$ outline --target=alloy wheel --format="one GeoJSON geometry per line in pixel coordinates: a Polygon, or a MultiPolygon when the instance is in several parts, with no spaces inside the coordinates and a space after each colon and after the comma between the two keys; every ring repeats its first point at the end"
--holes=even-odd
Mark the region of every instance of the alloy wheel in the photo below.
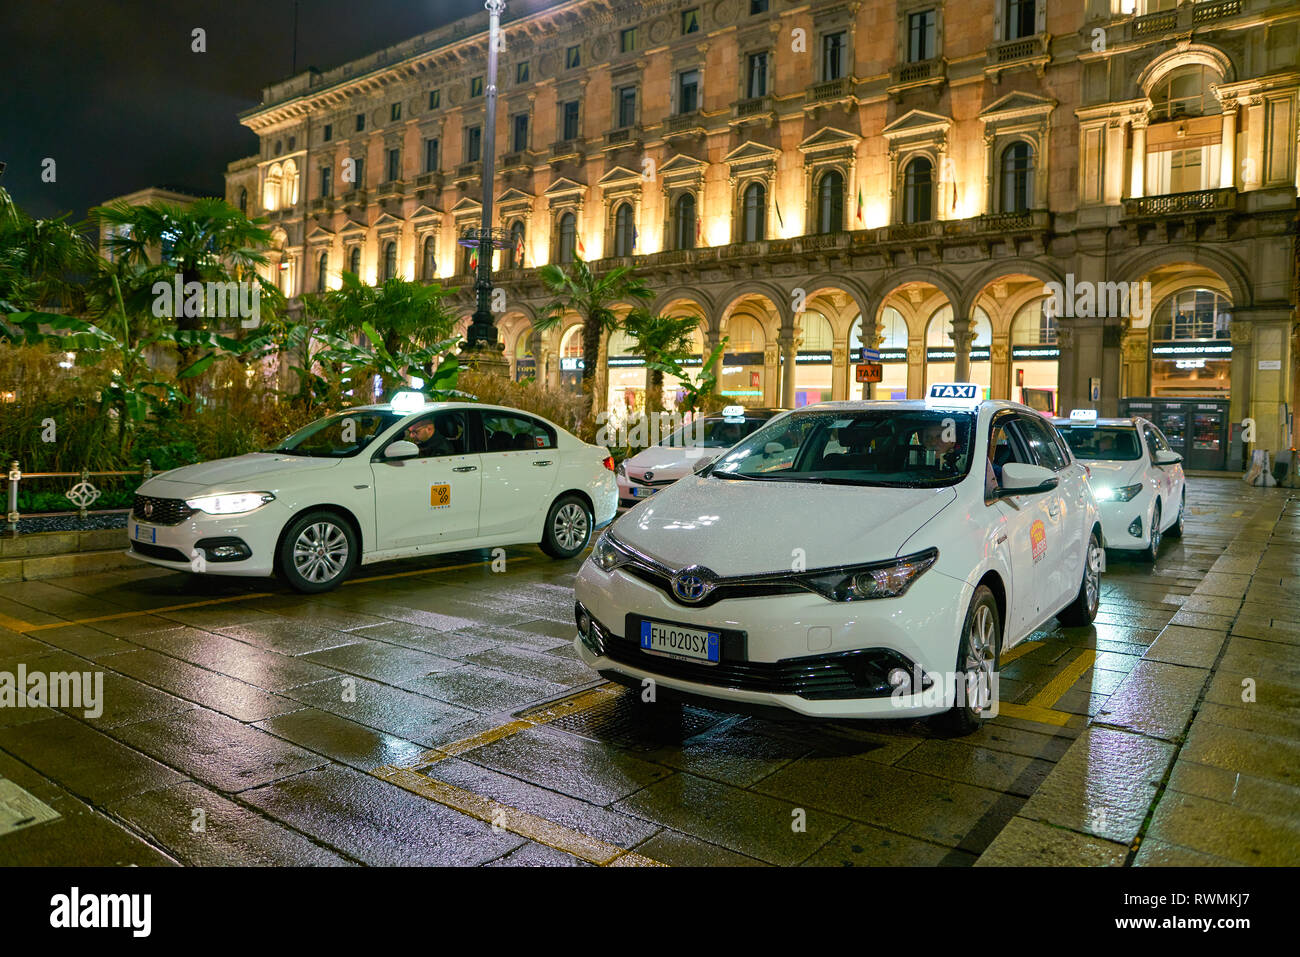
{"type": "Polygon", "coordinates": [[[975,611],[967,636],[967,653],[965,661],[966,699],[967,706],[975,713],[981,713],[988,704],[992,691],[992,681],[993,665],[996,653],[996,624],[992,609],[986,604],[981,604],[975,611]]]}
{"type": "Polygon", "coordinates": [[[573,550],[584,544],[589,532],[589,525],[586,511],[578,504],[571,502],[558,509],[553,522],[553,535],[556,542],[565,551],[573,550]]]}
{"type": "Polygon", "coordinates": [[[1095,536],[1090,539],[1087,558],[1084,587],[1089,610],[1094,612],[1099,602],[1099,585],[1102,565],[1104,558],[1104,551],[1095,536]]]}
{"type": "Polygon", "coordinates": [[[346,565],[349,551],[347,537],[341,528],[329,522],[317,522],[304,527],[294,544],[293,560],[296,571],[307,581],[317,584],[327,582],[338,576],[346,565]]]}

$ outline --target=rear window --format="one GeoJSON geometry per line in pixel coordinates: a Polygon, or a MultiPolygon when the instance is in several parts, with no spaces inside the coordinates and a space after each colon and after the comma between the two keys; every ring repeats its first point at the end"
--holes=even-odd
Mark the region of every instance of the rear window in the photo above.
{"type": "Polygon", "coordinates": [[[1101,426],[1091,427],[1063,426],[1058,428],[1077,459],[1084,460],[1109,461],[1134,461],[1142,458],[1137,431],[1133,426],[1101,426]]]}
{"type": "Polygon", "coordinates": [[[683,447],[729,448],[761,427],[767,419],[747,417],[730,419],[718,418],[704,418],[684,426],[660,442],[660,446],[683,447]]]}

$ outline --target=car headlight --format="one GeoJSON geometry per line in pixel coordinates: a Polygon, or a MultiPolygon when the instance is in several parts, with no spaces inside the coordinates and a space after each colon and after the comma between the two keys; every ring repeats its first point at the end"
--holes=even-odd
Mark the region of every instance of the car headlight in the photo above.
{"type": "Polygon", "coordinates": [[[1102,487],[1094,490],[1095,498],[1099,501],[1119,501],[1126,502],[1131,500],[1141,492],[1144,486],[1140,483],[1132,485],[1119,487],[1102,487]]]}
{"type": "Polygon", "coordinates": [[[595,565],[603,571],[608,572],[628,562],[631,557],[606,533],[600,536],[593,548],[590,559],[595,565]]]}
{"type": "Polygon", "coordinates": [[[618,477],[626,479],[627,477],[625,466],[623,463],[619,463],[616,469],[616,474],[618,477]]]}
{"type": "Polygon", "coordinates": [[[896,597],[903,595],[915,580],[937,561],[938,549],[931,549],[891,561],[847,567],[800,577],[799,582],[833,601],[852,601],[896,597]]]}
{"type": "Polygon", "coordinates": [[[267,492],[247,492],[204,496],[186,500],[188,506],[196,510],[215,515],[230,515],[250,512],[274,500],[276,496],[267,492]]]}

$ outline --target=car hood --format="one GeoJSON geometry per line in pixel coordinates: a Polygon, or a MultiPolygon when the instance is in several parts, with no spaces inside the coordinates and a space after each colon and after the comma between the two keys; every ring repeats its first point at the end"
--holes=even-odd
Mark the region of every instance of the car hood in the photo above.
{"type": "Polygon", "coordinates": [[[630,511],[613,526],[612,533],[619,540],[676,570],[697,563],[725,576],[789,571],[797,562],[810,569],[893,558],[909,537],[957,497],[954,488],[909,489],[819,485],[769,481],[728,480],[690,475],[630,511]]]}
{"type": "Polygon", "coordinates": [[[646,470],[654,472],[654,480],[663,480],[679,478],[693,471],[694,467],[702,460],[715,457],[727,450],[720,448],[707,448],[651,446],[624,461],[625,471],[629,477],[641,478],[646,470]]]}
{"type": "Polygon", "coordinates": [[[1091,473],[1091,483],[1096,487],[1117,487],[1135,484],[1141,481],[1142,464],[1141,460],[1129,461],[1106,461],[1088,460],[1084,462],[1091,473]]]}
{"type": "Polygon", "coordinates": [[[174,486],[186,486],[191,493],[203,488],[224,491],[254,491],[269,490],[288,476],[337,467],[340,460],[268,453],[252,453],[185,466],[162,473],[140,487],[144,495],[153,493],[151,487],[174,486]]]}

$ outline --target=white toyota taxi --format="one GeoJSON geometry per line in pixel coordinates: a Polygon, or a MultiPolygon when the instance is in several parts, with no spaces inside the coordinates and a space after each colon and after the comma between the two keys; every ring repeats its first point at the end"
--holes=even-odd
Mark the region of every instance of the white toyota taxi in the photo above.
{"type": "Polygon", "coordinates": [[[1141,559],[1154,563],[1164,534],[1182,537],[1187,494],[1181,455],[1171,449],[1163,433],[1153,423],[1140,417],[1099,419],[1095,409],[1073,410],[1069,419],[1056,419],[1055,423],[1076,457],[1089,467],[1094,494],[1100,506],[1107,548],[1140,552],[1141,559]]]}
{"type": "Polygon", "coordinates": [[[826,719],[944,715],[951,730],[968,733],[995,711],[998,656],[1053,616],[1075,626],[1090,623],[1096,613],[1105,558],[1100,517],[1085,472],[1047,418],[1015,402],[982,400],[977,385],[933,384],[925,401],[845,401],[810,405],[774,420],[712,463],[627,513],[599,538],[576,580],[577,649],[583,661],[606,677],[637,687],[650,679],[660,687],[745,708],[770,706],[826,719]]]}
{"type": "Polygon", "coordinates": [[[354,408],[314,422],[267,451],[187,466],[159,474],[139,487],[128,522],[129,555],[166,568],[238,576],[280,575],[299,592],[320,592],[340,585],[355,565],[467,549],[537,542],[553,558],[571,558],[585,549],[594,530],[614,519],[617,502],[614,464],[606,449],[588,444],[543,418],[514,409],[471,403],[430,403],[417,393],[397,393],[391,403],[354,408]]]}
{"type": "Polygon", "coordinates": [[[681,427],[658,443],[650,446],[625,460],[616,470],[619,492],[619,512],[625,511],[691,472],[703,463],[711,460],[756,430],[783,410],[775,409],[747,409],[741,406],[727,406],[720,414],[704,416],[681,427]]]}

